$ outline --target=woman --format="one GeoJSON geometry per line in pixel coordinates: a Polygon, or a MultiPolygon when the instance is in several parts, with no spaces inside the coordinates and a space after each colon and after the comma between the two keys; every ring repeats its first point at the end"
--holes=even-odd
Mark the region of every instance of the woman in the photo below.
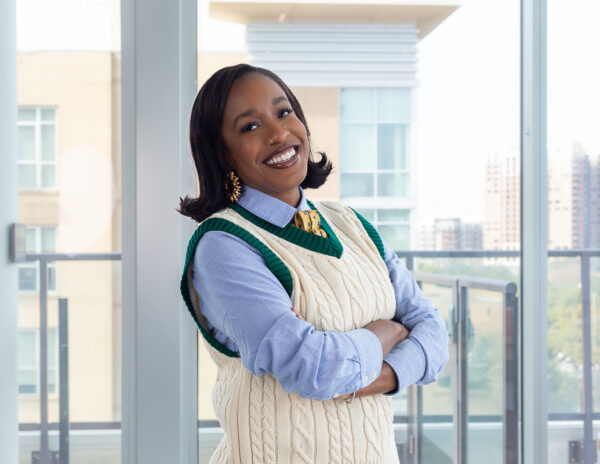
{"type": "Polygon", "coordinates": [[[333,202],[309,203],[303,190],[323,185],[332,168],[324,153],[317,163],[312,158],[308,128],[300,105],[290,89],[272,72],[244,64],[218,70],[203,86],[196,99],[191,115],[190,140],[199,182],[199,197],[181,199],[180,212],[201,223],[189,243],[181,289],[185,300],[204,337],[208,349],[219,370],[213,393],[213,407],[226,434],[210,462],[321,463],[398,463],[389,395],[413,383],[431,383],[447,360],[447,334],[439,314],[421,294],[413,279],[367,221],[350,209],[333,202]]]}

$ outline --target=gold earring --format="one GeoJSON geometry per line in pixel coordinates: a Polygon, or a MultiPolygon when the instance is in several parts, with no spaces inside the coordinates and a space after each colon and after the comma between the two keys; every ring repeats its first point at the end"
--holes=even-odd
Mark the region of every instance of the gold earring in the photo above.
{"type": "Polygon", "coordinates": [[[230,171],[228,175],[227,174],[227,179],[225,183],[225,187],[226,195],[229,201],[233,203],[237,201],[241,194],[241,185],[240,180],[234,171],[230,171]]]}

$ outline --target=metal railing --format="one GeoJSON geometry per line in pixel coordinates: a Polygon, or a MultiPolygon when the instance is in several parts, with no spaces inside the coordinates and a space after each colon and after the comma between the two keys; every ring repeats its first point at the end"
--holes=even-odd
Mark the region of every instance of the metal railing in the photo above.
{"type": "MultiPolygon", "coordinates": [[[[69,424],[68,404],[68,300],[64,298],[59,298],[59,422],[58,426],[59,434],[59,452],[50,452],[49,441],[49,431],[51,427],[48,421],[48,377],[47,344],[48,322],[48,263],[60,261],[121,261],[121,253],[86,253],[74,254],[40,253],[38,254],[25,254],[26,261],[39,261],[39,281],[40,285],[39,296],[40,320],[39,334],[40,340],[40,421],[39,425],[40,437],[40,451],[33,453],[32,461],[42,464],[69,464],[69,429],[74,429],[74,424],[69,424]]],[[[19,424],[19,431],[35,429],[38,424],[19,424]]],[[[103,428],[101,422],[88,424],[92,430],[103,428]]],[[[52,428],[57,428],[54,423],[52,428]]]]}
{"type": "MultiPolygon", "coordinates": [[[[517,286],[510,282],[474,277],[460,277],[414,272],[415,259],[458,258],[519,258],[519,251],[458,251],[397,251],[398,256],[405,259],[407,267],[421,284],[433,284],[453,288],[453,326],[451,344],[457,362],[453,370],[455,385],[454,409],[452,416],[422,416],[422,387],[411,386],[408,391],[408,412],[406,416],[396,417],[396,422],[406,424],[409,439],[403,451],[406,463],[417,464],[419,460],[423,423],[451,420],[454,425],[454,463],[467,463],[468,423],[474,420],[468,413],[466,349],[468,312],[468,289],[481,289],[501,293],[504,312],[502,333],[504,343],[503,366],[504,387],[502,416],[492,416],[481,419],[501,421],[503,425],[504,463],[513,464],[518,462],[518,371],[519,341],[517,286]]],[[[27,261],[39,261],[40,285],[39,303],[40,307],[40,424],[21,423],[19,427],[20,431],[40,431],[40,443],[39,460],[40,464],[51,464],[58,457],[60,464],[69,464],[69,430],[87,430],[120,429],[120,422],[94,422],[68,423],[68,400],[66,332],[67,301],[63,298],[59,305],[60,325],[64,327],[62,336],[59,328],[60,349],[59,354],[59,395],[60,423],[48,423],[47,400],[48,395],[47,334],[47,302],[48,296],[47,271],[49,262],[64,261],[120,261],[121,253],[51,254],[26,254],[27,261]],[[48,430],[59,430],[60,453],[50,453],[48,441],[48,430]]],[[[584,439],[582,445],[583,463],[592,464],[594,455],[593,420],[600,420],[600,414],[593,412],[591,345],[591,290],[590,257],[600,257],[600,250],[550,250],[549,257],[580,257],[582,313],[584,412],[579,414],[550,414],[549,421],[580,420],[584,423],[584,439]]],[[[214,427],[213,421],[199,421],[199,427],[214,427]]]]}
{"type": "MultiPolygon", "coordinates": [[[[600,249],[574,249],[572,250],[549,250],[548,258],[580,258],[580,274],[582,318],[581,330],[583,358],[582,362],[583,380],[583,413],[575,414],[549,414],[549,421],[582,420],[584,432],[581,446],[582,452],[576,455],[583,459],[570,461],[575,463],[592,464],[596,462],[596,442],[593,435],[593,419],[600,419],[600,414],[593,412],[592,357],[591,291],[591,275],[590,258],[600,256],[600,249]]],[[[505,389],[503,422],[504,428],[504,464],[518,463],[518,384],[519,355],[518,306],[516,295],[517,288],[515,284],[506,282],[507,286],[502,289],[503,283],[496,280],[497,286],[492,284],[488,289],[503,292],[505,313],[503,330],[505,347],[504,358],[504,369],[505,389]]],[[[465,389],[466,355],[464,343],[465,338],[465,319],[460,317],[455,322],[459,335],[457,343],[457,359],[461,360],[456,368],[456,377],[458,381],[458,396],[461,400],[454,418],[455,430],[455,448],[454,463],[466,464],[467,422],[467,398],[465,389]]],[[[520,251],[448,250],[450,251],[400,251],[396,254],[405,260],[407,268],[413,272],[415,266],[415,259],[463,258],[520,258],[520,251]]],[[[459,313],[466,314],[467,299],[463,292],[472,285],[476,288],[487,279],[461,277],[456,279],[459,294],[455,294],[455,307],[460,308],[459,313]]],[[[452,278],[414,272],[417,280],[438,285],[450,285],[452,278]]],[[[409,402],[420,401],[420,393],[413,391],[421,388],[412,386],[408,396],[409,402]]]]}
{"type": "MultiPolygon", "coordinates": [[[[503,320],[502,333],[504,351],[502,360],[503,372],[503,415],[499,417],[503,430],[503,462],[507,464],[517,464],[518,460],[518,304],[516,285],[511,282],[484,278],[447,276],[413,271],[414,276],[420,286],[426,284],[449,288],[452,292],[452,303],[450,313],[449,348],[454,363],[451,367],[452,375],[454,442],[453,463],[467,463],[468,424],[473,421],[469,414],[468,401],[468,355],[467,344],[471,323],[469,304],[469,290],[484,290],[501,294],[503,320]]],[[[425,418],[422,411],[422,387],[412,385],[409,389],[408,399],[409,451],[404,453],[405,463],[418,464],[422,453],[422,429],[425,418]]]]}

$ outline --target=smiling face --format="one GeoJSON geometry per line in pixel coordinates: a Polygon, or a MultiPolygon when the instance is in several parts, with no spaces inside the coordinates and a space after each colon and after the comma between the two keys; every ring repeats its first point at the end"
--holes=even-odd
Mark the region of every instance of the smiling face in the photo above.
{"type": "Polygon", "coordinates": [[[267,77],[257,73],[250,73],[236,80],[232,87],[225,106],[222,129],[222,135],[228,151],[228,160],[244,184],[268,194],[296,207],[300,199],[299,186],[306,177],[310,149],[306,128],[296,116],[283,90],[273,81],[267,77]]]}

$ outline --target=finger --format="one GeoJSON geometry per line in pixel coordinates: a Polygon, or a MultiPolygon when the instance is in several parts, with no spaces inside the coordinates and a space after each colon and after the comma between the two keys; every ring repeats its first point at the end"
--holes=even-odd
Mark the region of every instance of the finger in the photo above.
{"type": "Polygon", "coordinates": [[[292,310],[298,319],[304,321],[304,319],[300,313],[298,309],[292,306],[292,310]]]}

